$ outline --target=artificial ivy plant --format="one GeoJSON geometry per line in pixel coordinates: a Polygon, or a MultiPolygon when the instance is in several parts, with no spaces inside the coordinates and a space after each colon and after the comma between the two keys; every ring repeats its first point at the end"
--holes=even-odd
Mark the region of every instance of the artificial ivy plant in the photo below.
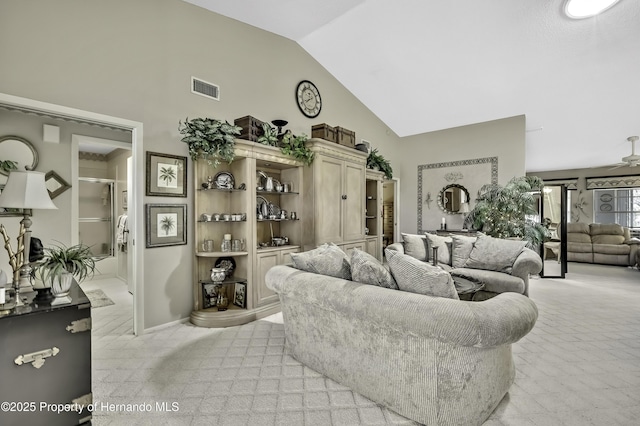
{"type": "Polygon", "coordinates": [[[513,177],[508,183],[503,186],[496,184],[488,184],[481,187],[475,206],[467,217],[466,222],[471,223],[474,229],[496,238],[517,238],[527,241],[527,247],[537,250],[538,246],[549,234],[549,230],[540,223],[536,222],[532,217],[538,215],[536,200],[534,194],[542,190],[544,183],[541,179],[535,176],[513,177]]]}
{"type": "Polygon", "coordinates": [[[367,168],[375,170],[382,171],[387,179],[391,179],[393,176],[393,171],[389,161],[384,158],[381,154],[379,154],[377,149],[373,149],[369,154],[367,160],[367,168]]]}
{"type": "Polygon", "coordinates": [[[204,159],[215,168],[223,161],[231,163],[235,157],[235,138],[241,134],[242,128],[231,124],[226,121],[217,120],[212,118],[197,118],[189,120],[188,117],[184,123],[179,122],[179,132],[183,135],[182,142],[188,143],[189,155],[194,161],[200,158],[204,159]]]}
{"type": "Polygon", "coordinates": [[[286,131],[282,138],[281,147],[281,151],[283,154],[291,156],[301,161],[306,165],[310,165],[313,161],[314,157],[314,153],[307,147],[306,142],[309,138],[304,134],[295,137],[290,131],[286,131]]]}
{"type": "Polygon", "coordinates": [[[272,146],[278,146],[278,139],[277,130],[273,127],[267,123],[263,123],[263,134],[257,138],[257,142],[265,145],[272,146]]]}

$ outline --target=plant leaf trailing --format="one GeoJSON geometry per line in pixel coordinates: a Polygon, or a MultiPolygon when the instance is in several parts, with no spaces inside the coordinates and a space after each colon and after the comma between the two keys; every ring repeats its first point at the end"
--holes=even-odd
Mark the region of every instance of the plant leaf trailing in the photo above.
{"type": "Polygon", "coordinates": [[[1,170],[7,173],[11,172],[13,170],[17,170],[17,161],[7,160],[0,160],[0,170],[1,170]]]}
{"type": "Polygon", "coordinates": [[[534,192],[542,190],[544,183],[541,179],[535,176],[513,177],[504,187],[498,184],[488,184],[481,187],[475,206],[466,219],[466,223],[471,223],[474,229],[496,238],[520,238],[526,241],[529,248],[537,251],[538,247],[549,235],[549,230],[543,225],[530,218],[538,214],[534,196],[534,192]]]}
{"type": "Polygon", "coordinates": [[[263,128],[263,134],[257,140],[259,143],[270,146],[278,146],[277,130],[269,124],[265,122],[262,126],[263,128]]]}
{"type": "Polygon", "coordinates": [[[381,154],[379,154],[377,149],[373,149],[369,154],[367,160],[367,168],[382,171],[387,179],[392,179],[393,175],[393,171],[389,161],[384,158],[381,154]]]}
{"type": "Polygon", "coordinates": [[[35,268],[39,273],[43,282],[47,282],[52,286],[56,277],[60,277],[65,272],[71,273],[77,280],[80,283],[90,276],[94,275],[96,268],[95,261],[89,247],[83,244],[79,244],[69,247],[62,244],[44,248],[45,254],[43,258],[35,268]]]}
{"type": "Polygon", "coordinates": [[[210,118],[197,118],[190,120],[187,118],[184,123],[179,122],[179,131],[183,136],[182,141],[188,144],[190,157],[195,161],[199,158],[205,159],[207,163],[215,168],[220,164],[221,160],[226,162],[231,163],[235,157],[235,138],[240,135],[242,128],[231,124],[226,121],[222,121],[210,118]]]}
{"type": "Polygon", "coordinates": [[[286,131],[282,138],[281,152],[286,155],[288,155],[302,161],[307,166],[313,162],[314,154],[306,145],[308,138],[304,133],[298,136],[294,136],[290,131],[286,131]]]}

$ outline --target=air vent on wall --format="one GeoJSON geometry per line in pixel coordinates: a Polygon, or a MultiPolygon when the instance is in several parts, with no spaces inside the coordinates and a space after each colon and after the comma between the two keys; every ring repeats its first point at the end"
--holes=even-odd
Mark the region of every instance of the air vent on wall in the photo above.
{"type": "Polygon", "coordinates": [[[215,100],[219,100],[219,96],[220,90],[219,86],[194,77],[191,77],[191,91],[192,93],[207,97],[215,100]]]}

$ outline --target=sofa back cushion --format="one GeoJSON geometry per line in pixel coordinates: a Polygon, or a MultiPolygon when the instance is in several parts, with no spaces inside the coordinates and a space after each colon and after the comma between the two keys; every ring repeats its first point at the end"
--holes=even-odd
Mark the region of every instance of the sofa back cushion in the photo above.
{"type": "Polygon", "coordinates": [[[511,273],[513,264],[517,258],[526,246],[526,241],[499,239],[480,233],[466,262],[464,267],[469,268],[511,273]]]}
{"type": "Polygon", "coordinates": [[[351,269],[348,256],[336,245],[332,243],[325,243],[315,249],[309,251],[298,253],[291,253],[291,257],[294,267],[303,271],[345,279],[351,281],[351,269]]]}
{"type": "Polygon", "coordinates": [[[400,290],[414,293],[446,298],[459,299],[452,277],[449,273],[426,262],[420,261],[412,257],[393,250],[385,250],[385,254],[392,274],[400,290]]]}
{"type": "Polygon", "coordinates": [[[404,252],[408,255],[418,260],[425,261],[429,261],[429,256],[427,250],[427,244],[426,237],[423,235],[410,234],[402,233],[404,252]]]}
{"type": "Polygon", "coordinates": [[[599,224],[593,223],[589,225],[591,233],[591,239],[593,244],[623,244],[626,238],[624,229],[621,225],[615,224],[599,224]]]}
{"type": "Polygon", "coordinates": [[[461,235],[455,235],[455,234],[451,236],[452,240],[452,248],[451,252],[452,268],[460,268],[464,266],[471,253],[473,246],[477,239],[477,237],[473,237],[461,235]]]}
{"type": "Polygon", "coordinates": [[[398,287],[390,272],[374,257],[368,253],[358,249],[355,247],[351,255],[351,273],[353,281],[361,283],[374,285],[398,290],[398,287]]]}
{"type": "Polygon", "coordinates": [[[434,234],[426,233],[427,243],[427,260],[431,259],[433,255],[433,247],[438,247],[438,251],[437,255],[438,257],[437,262],[443,264],[448,265],[452,264],[451,256],[452,236],[441,236],[434,234]]]}
{"type": "Polygon", "coordinates": [[[567,223],[567,241],[575,243],[591,243],[591,234],[589,225],[585,223],[567,223]]]}

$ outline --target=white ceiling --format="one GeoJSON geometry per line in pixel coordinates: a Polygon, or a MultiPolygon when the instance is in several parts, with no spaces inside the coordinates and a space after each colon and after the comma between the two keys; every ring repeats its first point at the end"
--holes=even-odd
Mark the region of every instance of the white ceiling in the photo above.
{"type": "Polygon", "coordinates": [[[613,8],[594,18],[579,20],[568,19],[562,12],[564,0],[531,1],[527,0],[467,0],[445,1],[411,0],[235,0],[185,0],[191,3],[296,41],[400,137],[524,114],[527,118],[526,171],[540,171],[602,166],[619,162],[622,157],[630,154],[631,144],[625,139],[640,132],[640,0],[622,0],[613,8]]]}

